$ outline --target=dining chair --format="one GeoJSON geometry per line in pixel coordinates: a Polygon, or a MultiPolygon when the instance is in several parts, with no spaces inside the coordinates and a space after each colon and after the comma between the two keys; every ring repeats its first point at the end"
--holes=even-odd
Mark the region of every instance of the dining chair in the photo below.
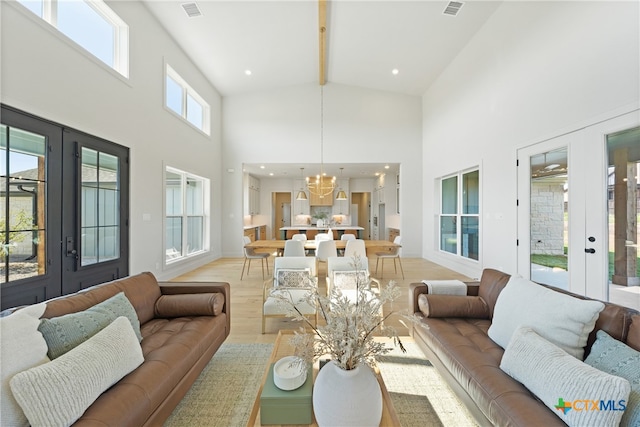
{"type": "Polygon", "coordinates": [[[328,258],[333,257],[337,257],[337,251],[336,244],[334,240],[322,240],[317,242],[316,254],[315,258],[318,266],[320,262],[326,263],[328,258]]]}
{"type": "MultiPolygon", "coordinates": [[[[349,233],[345,233],[341,235],[340,240],[343,241],[347,241],[356,239],[356,236],[353,234],[349,233]]],[[[339,249],[338,252],[339,255],[344,255],[345,250],[343,249],[339,249]]]]}
{"type": "Polygon", "coordinates": [[[360,256],[362,259],[367,257],[366,251],[365,244],[364,240],[360,239],[354,239],[352,240],[347,240],[344,253],[344,257],[351,258],[356,255],[360,256]]]}
{"type": "Polygon", "coordinates": [[[318,322],[317,307],[305,301],[306,294],[317,291],[317,272],[315,259],[311,257],[299,256],[301,257],[275,257],[273,278],[265,281],[263,288],[262,333],[265,334],[266,318],[288,317],[286,308],[282,306],[281,296],[290,300],[301,313],[311,321],[315,319],[315,326],[318,322]]]}
{"type": "Polygon", "coordinates": [[[315,241],[332,240],[333,240],[333,235],[329,233],[317,233],[315,237],[315,241]]]}
{"type": "Polygon", "coordinates": [[[307,235],[304,233],[299,233],[297,234],[293,234],[291,237],[292,240],[307,242],[307,235]]]}
{"type": "Polygon", "coordinates": [[[306,256],[303,242],[299,240],[286,240],[285,243],[283,255],[285,257],[298,257],[302,256],[302,257],[306,256]]]}
{"type": "Polygon", "coordinates": [[[269,253],[256,253],[254,249],[245,247],[247,244],[251,243],[251,239],[247,236],[243,236],[243,240],[244,258],[243,266],[241,274],[241,281],[245,270],[245,266],[247,263],[247,259],[249,262],[246,270],[248,276],[252,259],[261,259],[262,275],[264,281],[264,265],[266,262],[267,274],[269,274],[268,261],[269,253]]]}
{"type": "MultiPolygon", "coordinates": [[[[382,259],[382,268],[380,278],[381,279],[383,278],[384,270],[384,259],[393,259],[395,272],[397,274],[396,258],[397,259],[401,270],[403,280],[404,278],[404,274],[400,256],[400,247],[394,247],[391,251],[385,252],[377,252],[375,255],[377,256],[376,269],[376,276],[377,274],[379,261],[382,259]]],[[[393,242],[398,245],[402,244],[401,243],[401,236],[396,236],[393,242]]]]}

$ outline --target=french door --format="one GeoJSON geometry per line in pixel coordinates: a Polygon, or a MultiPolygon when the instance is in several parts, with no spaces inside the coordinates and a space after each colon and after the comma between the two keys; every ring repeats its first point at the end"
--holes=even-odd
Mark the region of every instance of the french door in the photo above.
{"type": "Polygon", "coordinates": [[[18,305],[34,303],[69,293],[128,274],[128,148],[33,116],[3,105],[0,132],[0,280],[2,309],[18,305]]]}
{"type": "Polygon", "coordinates": [[[625,274],[630,285],[637,279],[636,261],[637,233],[637,192],[639,185],[637,166],[640,159],[640,129],[640,117],[637,110],[540,143],[518,150],[518,273],[534,281],[558,287],[598,299],[609,300],[609,286],[614,276],[614,260],[624,258],[617,263],[635,266],[618,275],[617,281],[625,274]],[[632,201],[634,207],[627,209],[632,201]]]}

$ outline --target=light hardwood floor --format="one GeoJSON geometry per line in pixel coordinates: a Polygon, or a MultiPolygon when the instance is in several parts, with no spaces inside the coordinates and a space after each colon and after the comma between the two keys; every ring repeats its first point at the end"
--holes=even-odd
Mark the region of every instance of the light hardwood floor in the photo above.
{"type": "MultiPolygon", "coordinates": [[[[217,281],[230,283],[231,291],[231,332],[226,342],[235,343],[273,343],[279,329],[295,329],[301,325],[282,319],[267,319],[265,335],[261,333],[263,290],[263,280],[259,261],[252,262],[250,273],[240,280],[243,258],[224,258],[213,262],[176,278],[171,281],[217,281]]],[[[392,260],[385,261],[384,278],[380,278],[381,270],[375,275],[376,258],[372,256],[369,260],[369,268],[373,275],[385,286],[390,280],[394,280],[403,294],[390,305],[385,307],[385,313],[392,311],[399,312],[408,310],[409,303],[408,290],[410,283],[419,282],[424,279],[456,279],[467,281],[472,279],[436,264],[419,258],[401,258],[406,279],[402,279],[399,267],[396,275],[392,260]]],[[[408,336],[408,329],[398,321],[397,316],[392,316],[386,323],[396,327],[400,336],[408,336]]],[[[326,265],[320,265],[319,282],[321,290],[325,289],[326,265]]],[[[269,273],[273,273],[273,258],[269,257],[269,273]]]]}

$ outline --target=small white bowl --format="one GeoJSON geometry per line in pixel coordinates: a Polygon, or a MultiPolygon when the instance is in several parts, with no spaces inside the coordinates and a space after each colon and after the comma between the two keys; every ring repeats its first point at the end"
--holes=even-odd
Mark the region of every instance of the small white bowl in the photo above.
{"type": "Polygon", "coordinates": [[[279,389],[287,391],[296,389],[303,385],[307,376],[303,368],[303,366],[296,362],[297,358],[294,356],[286,356],[274,364],[273,371],[274,383],[279,389]]]}

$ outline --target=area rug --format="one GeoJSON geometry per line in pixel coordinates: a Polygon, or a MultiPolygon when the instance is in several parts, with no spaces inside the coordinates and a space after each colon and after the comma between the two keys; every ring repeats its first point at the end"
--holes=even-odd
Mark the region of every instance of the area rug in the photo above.
{"type": "Polygon", "coordinates": [[[273,348],[273,344],[233,344],[223,343],[193,385],[165,423],[164,427],[243,427],[247,424],[253,404],[257,395],[264,371],[270,357],[273,348]]]}
{"type": "MultiPolygon", "coordinates": [[[[272,344],[225,344],[219,349],[175,410],[165,423],[164,427],[242,427],[246,426],[266,366],[272,350],[272,344]]],[[[380,359],[380,369],[401,423],[402,427],[426,426],[461,427],[473,427],[477,425],[430,363],[426,360],[416,344],[412,342],[405,342],[407,353],[403,353],[397,348],[380,359]]]]}
{"type": "Polygon", "coordinates": [[[395,347],[389,354],[379,357],[378,364],[386,387],[392,399],[394,408],[403,427],[450,427],[474,427],[478,425],[435,369],[426,358],[415,342],[402,342],[407,352],[403,353],[399,347],[395,347]]]}

